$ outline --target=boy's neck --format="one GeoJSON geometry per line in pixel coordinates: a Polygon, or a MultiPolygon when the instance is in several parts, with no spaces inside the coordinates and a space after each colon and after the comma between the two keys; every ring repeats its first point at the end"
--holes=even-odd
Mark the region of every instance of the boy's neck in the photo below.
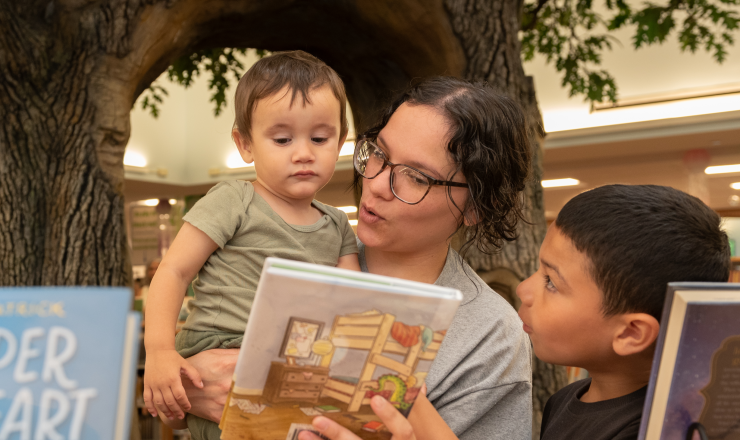
{"type": "Polygon", "coordinates": [[[648,385],[651,369],[652,359],[652,355],[648,356],[647,352],[638,359],[621,359],[622,362],[613,363],[608,367],[600,369],[598,367],[588,370],[591,378],[591,383],[588,391],[580,397],[580,401],[587,403],[599,402],[624,396],[632,393],[648,385]]]}
{"type": "Polygon", "coordinates": [[[286,223],[296,225],[310,225],[316,223],[324,214],[312,205],[313,197],[299,200],[290,199],[286,199],[274,193],[257,181],[253,181],[252,184],[256,193],[260,195],[276,214],[278,214],[286,223]]]}
{"type": "Polygon", "coordinates": [[[365,260],[370,273],[432,284],[438,279],[444,267],[448,253],[448,246],[446,244],[420,252],[401,253],[397,252],[389,252],[376,248],[365,247],[365,260]]]}

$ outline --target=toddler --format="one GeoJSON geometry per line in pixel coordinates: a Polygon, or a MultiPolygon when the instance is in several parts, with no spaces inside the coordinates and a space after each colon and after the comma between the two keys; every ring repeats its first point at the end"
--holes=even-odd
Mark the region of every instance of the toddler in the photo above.
{"type": "MultiPolygon", "coordinates": [[[[260,60],[242,77],[237,87],[235,101],[236,116],[232,136],[245,163],[255,162],[256,181],[226,181],[214,186],[185,216],[183,225],[151,283],[146,316],[144,398],[148,410],[154,416],[161,412],[172,427],[184,428],[185,424],[174,419],[183,419],[190,406],[181,382],[181,373],[200,388],[202,382],[197,372],[185,359],[204,350],[240,347],[264,259],[270,256],[359,270],[356,240],[345,213],[313,200],[316,194],[332,177],[340,149],[347,137],[346,96],[343,84],[335,71],[316,58],[302,51],[278,53],[260,60]],[[188,304],[191,312],[181,332],[175,337],[176,321],[187,285],[198,274],[193,284],[195,298],[188,304]]],[[[188,414],[186,422],[194,439],[220,437],[220,431],[215,423],[188,414]]]]}

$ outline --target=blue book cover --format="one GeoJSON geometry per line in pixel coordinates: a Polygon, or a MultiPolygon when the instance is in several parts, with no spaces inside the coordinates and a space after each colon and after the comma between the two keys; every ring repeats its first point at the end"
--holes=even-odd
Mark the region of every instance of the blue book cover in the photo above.
{"type": "Polygon", "coordinates": [[[132,296],[130,289],[94,287],[20,287],[0,289],[0,438],[9,440],[22,439],[128,439],[139,340],[140,314],[130,311],[132,296]]]}

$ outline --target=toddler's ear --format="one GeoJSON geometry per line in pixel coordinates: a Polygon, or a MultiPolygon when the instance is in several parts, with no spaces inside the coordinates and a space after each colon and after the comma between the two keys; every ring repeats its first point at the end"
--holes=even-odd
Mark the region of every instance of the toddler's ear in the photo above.
{"type": "Polygon", "coordinates": [[[232,137],[243,160],[248,164],[254,161],[253,155],[251,149],[251,143],[246,136],[242,136],[238,129],[236,127],[232,131],[232,137]]]}
{"type": "Polygon", "coordinates": [[[660,326],[656,318],[646,313],[627,313],[620,316],[613,342],[613,349],[618,355],[625,356],[641,353],[650,347],[654,343],[658,336],[660,326]]]}

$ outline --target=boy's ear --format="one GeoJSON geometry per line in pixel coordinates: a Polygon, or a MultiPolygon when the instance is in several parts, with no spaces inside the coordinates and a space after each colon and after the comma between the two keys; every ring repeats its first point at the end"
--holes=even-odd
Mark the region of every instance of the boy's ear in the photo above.
{"type": "Polygon", "coordinates": [[[247,137],[241,135],[241,134],[237,128],[232,129],[232,137],[243,160],[248,164],[254,162],[254,160],[252,152],[251,143],[247,137]]]}
{"type": "Polygon", "coordinates": [[[620,316],[616,332],[613,341],[613,348],[616,354],[623,356],[627,356],[640,353],[652,346],[658,336],[660,325],[655,317],[645,313],[628,313],[620,316]]]}

